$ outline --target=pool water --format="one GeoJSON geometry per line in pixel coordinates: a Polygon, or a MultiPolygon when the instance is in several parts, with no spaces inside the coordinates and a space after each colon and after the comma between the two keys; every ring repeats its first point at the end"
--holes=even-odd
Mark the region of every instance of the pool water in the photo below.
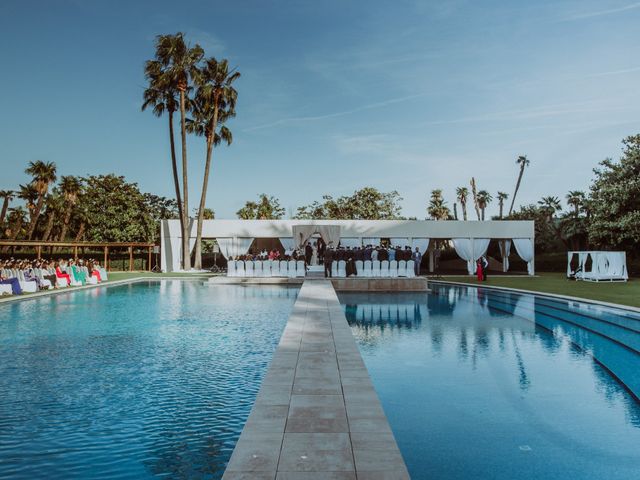
{"type": "Polygon", "coordinates": [[[156,281],[93,289],[0,305],[0,478],[194,478],[220,478],[244,424],[297,295],[297,289],[270,287],[210,286],[190,281],[156,281]]]}
{"type": "Polygon", "coordinates": [[[413,479],[529,479],[640,479],[640,405],[637,388],[640,371],[640,315],[627,311],[531,295],[434,284],[432,294],[368,294],[344,293],[339,296],[365,362],[413,479]]]}

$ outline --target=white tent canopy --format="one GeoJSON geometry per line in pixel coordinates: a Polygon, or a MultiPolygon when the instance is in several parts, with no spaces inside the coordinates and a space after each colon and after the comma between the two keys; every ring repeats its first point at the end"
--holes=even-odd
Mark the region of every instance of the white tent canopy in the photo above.
{"type": "Polygon", "coordinates": [[[578,280],[593,281],[628,281],[628,275],[626,261],[626,252],[620,251],[569,251],[567,261],[567,277],[574,277],[578,280]],[[571,263],[575,258],[577,262],[576,270],[572,270],[571,263]],[[591,260],[590,264],[587,262],[591,260]]]}
{"type": "MultiPolygon", "coordinates": [[[[530,221],[458,221],[374,220],[205,220],[203,226],[203,238],[216,238],[225,258],[246,254],[255,238],[278,238],[286,249],[298,243],[301,232],[303,238],[318,233],[336,246],[342,237],[348,245],[378,244],[381,238],[387,238],[400,245],[418,246],[424,255],[430,240],[444,240],[455,239],[459,245],[455,249],[467,263],[473,257],[478,258],[485,253],[490,239],[499,240],[513,240],[519,254],[528,264],[530,275],[534,273],[533,265],[534,223],[530,221]]],[[[161,267],[164,272],[179,271],[181,262],[181,233],[179,220],[162,220],[161,225],[161,267]]],[[[196,224],[192,222],[190,244],[196,240],[196,224]]]]}

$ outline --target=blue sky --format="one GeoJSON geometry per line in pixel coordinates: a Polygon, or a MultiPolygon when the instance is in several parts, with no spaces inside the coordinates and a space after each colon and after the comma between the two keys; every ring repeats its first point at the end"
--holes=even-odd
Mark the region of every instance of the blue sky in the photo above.
{"type": "MultiPolygon", "coordinates": [[[[619,158],[622,138],[640,131],[640,2],[626,1],[348,1],[189,1],[3,0],[0,4],[1,87],[4,94],[0,119],[0,190],[27,181],[23,171],[29,160],[56,161],[60,174],[117,173],[139,183],[143,190],[172,196],[166,120],[140,112],[144,61],[152,57],[155,34],[184,31],[192,42],[199,42],[210,56],[225,57],[240,70],[238,115],[229,125],[234,134],[234,145],[216,150],[207,204],[222,218],[231,218],[244,202],[262,192],[277,196],[288,211],[327,194],[345,195],[365,185],[402,193],[404,214],[424,218],[429,191],[440,187],[451,205],[456,186],[467,185],[474,175],[480,189],[512,193],[517,175],[516,157],[525,153],[531,161],[516,203],[531,203],[545,195],[563,196],[569,189],[587,189],[596,163],[606,157],[619,158]]],[[[194,138],[189,143],[192,206],[199,196],[204,157],[204,142],[194,138]]],[[[487,213],[498,212],[494,201],[487,213]]]]}

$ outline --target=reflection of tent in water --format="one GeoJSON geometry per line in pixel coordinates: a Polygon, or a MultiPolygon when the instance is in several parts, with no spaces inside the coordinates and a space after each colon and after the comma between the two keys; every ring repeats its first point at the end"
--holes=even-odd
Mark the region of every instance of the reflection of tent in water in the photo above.
{"type": "Polygon", "coordinates": [[[350,323],[355,323],[359,325],[367,323],[381,324],[382,323],[403,325],[407,327],[417,326],[421,323],[425,312],[421,311],[426,307],[416,303],[360,303],[359,305],[347,305],[347,317],[350,323]]]}
{"type": "Polygon", "coordinates": [[[430,314],[435,315],[449,316],[453,315],[456,303],[455,297],[451,295],[448,295],[446,290],[435,290],[427,296],[427,306],[430,314]]]}
{"type": "Polygon", "coordinates": [[[521,309],[518,309],[518,303],[522,296],[523,295],[517,293],[504,291],[487,292],[486,290],[479,290],[479,296],[481,291],[485,300],[483,304],[484,306],[488,307],[488,311],[491,316],[502,317],[516,315],[522,316],[524,314],[526,319],[530,317],[532,315],[526,316],[526,312],[521,309]]]}

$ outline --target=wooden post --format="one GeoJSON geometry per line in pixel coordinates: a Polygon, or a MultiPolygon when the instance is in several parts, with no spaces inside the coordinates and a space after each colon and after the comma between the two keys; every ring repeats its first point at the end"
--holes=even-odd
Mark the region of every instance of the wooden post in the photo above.
{"type": "Polygon", "coordinates": [[[42,249],[41,245],[39,245],[36,247],[37,253],[37,259],[40,260],[41,260],[41,249],[42,249]]]}
{"type": "Polygon", "coordinates": [[[152,269],[151,265],[152,257],[152,247],[148,247],[148,261],[147,270],[150,272],[152,269]]]}
{"type": "Polygon", "coordinates": [[[129,251],[129,271],[133,271],[133,247],[131,246],[128,247],[129,251]]]}
{"type": "Polygon", "coordinates": [[[108,272],[108,246],[105,246],[104,249],[104,267],[108,272]]]}
{"type": "Polygon", "coordinates": [[[76,246],[78,245],[74,246],[74,261],[76,261],[77,263],[78,257],[78,246],[76,246]]]}

